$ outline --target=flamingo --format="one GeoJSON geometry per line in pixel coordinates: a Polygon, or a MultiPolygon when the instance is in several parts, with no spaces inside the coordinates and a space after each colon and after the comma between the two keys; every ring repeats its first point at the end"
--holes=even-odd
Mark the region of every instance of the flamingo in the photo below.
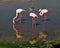
{"type": "Polygon", "coordinates": [[[36,43],[37,38],[36,38],[34,34],[35,32],[36,26],[35,28],[36,24],[36,18],[38,18],[38,17],[35,13],[31,12],[29,15],[31,18],[32,16],[32,28],[33,32],[32,36],[33,36],[30,40],[31,45],[32,44],[36,43]]]}
{"type": "Polygon", "coordinates": [[[36,17],[37,19],[38,17],[35,13],[31,12],[29,15],[31,18],[32,16],[32,28],[33,30],[35,26],[34,26],[36,23],[35,19],[36,21],[36,17]]]}
{"type": "Polygon", "coordinates": [[[46,27],[47,21],[46,22],[47,16],[45,15],[49,12],[48,11],[47,9],[39,9],[39,14],[40,16],[44,15],[44,32],[41,32],[40,35],[40,39],[41,37],[41,36],[45,38],[47,37],[46,27]]]}
{"type": "Polygon", "coordinates": [[[16,11],[16,15],[13,19],[13,24],[16,24],[15,20],[16,21],[18,21],[20,17],[20,22],[21,24],[22,13],[26,10],[19,8],[21,9],[17,9],[16,11]]]}
{"type": "Polygon", "coordinates": [[[47,13],[49,11],[46,9],[39,9],[39,15],[42,16],[42,15],[47,13]]]}

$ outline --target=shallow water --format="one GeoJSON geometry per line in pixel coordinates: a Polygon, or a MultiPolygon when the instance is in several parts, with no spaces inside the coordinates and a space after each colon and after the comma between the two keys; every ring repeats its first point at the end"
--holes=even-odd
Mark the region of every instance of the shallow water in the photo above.
{"type": "MultiPolygon", "coordinates": [[[[12,39],[12,40],[16,38],[15,34],[15,30],[14,32],[12,25],[12,20],[14,16],[15,18],[15,10],[18,8],[25,8],[26,10],[30,7],[29,3],[30,4],[29,2],[0,2],[0,40],[4,39],[7,40],[5,39],[9,40],[12,39]]],[[[60,8],[59,3],[60,5],[59,0],[55,1],[56,0],[49,0],[51,1],[45,0],[47,1],[41,0],[43,1],[38,1],[40,2],[36,1],[35,0],[34,5],[36,9],[34,12],[38,14],[37,12],[39,8],[47,8],[49,10],[49,14],[48,12],[47,17],[49,20],[47,24],[47,32],[50,34],[48,35],[55,36],[60,35],[59,30],[60,32],[60,8]],[[56,34],[57,34],[58,35],[56,35],[56,34]]],[[[23,27],[23,32],[27,35],[24,37],[29,38],[27,37],[31,36],[32,31],[31,28],[31,18],[27,15],[30,13],[26,11],[23,16],[23,18],[27,19],[28,20],[24,22],[23,27]]],[[[39,17],[37,20],[38,24],[39,22],[40,24],[41,25],[37,26],[37,33],[40,32],[44,31],[43,30],[43,22],[42,21],[43,17],[39,17]]]]}

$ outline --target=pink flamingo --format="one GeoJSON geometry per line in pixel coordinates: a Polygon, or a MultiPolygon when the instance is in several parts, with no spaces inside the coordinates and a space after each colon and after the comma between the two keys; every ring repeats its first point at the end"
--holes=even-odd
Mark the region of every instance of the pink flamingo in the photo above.
{"type": "Polygon", "coordinates": [[[16,15],[13,19],[13,24],[17,24],[16,23],[19,19],[21,24],[22,14],[25,10],[23,9],[17,9],[16,11],[16,15]]]}

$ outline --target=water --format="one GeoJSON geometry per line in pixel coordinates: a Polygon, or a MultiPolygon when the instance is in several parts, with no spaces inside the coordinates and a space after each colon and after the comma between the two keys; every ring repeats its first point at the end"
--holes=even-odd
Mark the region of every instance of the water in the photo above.
{"type": "MultiPolygon", "coordinates": [[[[18,8],[25,8],[26,10],[31,6],[29,5],[30,3],[26,1],[24,2],[19,2],[21,1],[17,2],[0,2],[0,40],[10,40],[11,39],[12,40],[16,38],[15,33],[15,32],[12,27],[12,20],[14,16],[15,18],[15,10],[18,8]]],[[[60,28],[60,8],[59,4],[60,4],[59,2],[60,0],[55,1],[57,0],[49,0],[51,1],[45,0],[47,1],[42,0],[40,1],[35,1],[34,4],[35,8],[36,6],[36,10],[37,11],[33,11],[38,14],[39,13],[35,12],[38,11],[39,8],[46,8],[50,11],[49,12],[47,15],[48,19],[50,19],[47,24],[47,31],[49,34],[49,35],[53,36],[57,36],[54,34],[58,34],[59,36],[60,32],[59,34],[60,28]]],[[[27,21],[22,25],[24,26],[23,31],[26,35],[26,37],[29,36],[27,37],[31,36],[31,32],[32,34],[31,29],[31,18],[28,16],[29,12],[25,12],[23,16],[23,18],[25,18],[29,20],[27,21]]],[[[38,26],[37,27],[37,32],[39,32],[43,31],[43,22],[41,20],[44,18],[42,17],[41,17],[37,19],[37,22],[41,24],[38,26]]]]}

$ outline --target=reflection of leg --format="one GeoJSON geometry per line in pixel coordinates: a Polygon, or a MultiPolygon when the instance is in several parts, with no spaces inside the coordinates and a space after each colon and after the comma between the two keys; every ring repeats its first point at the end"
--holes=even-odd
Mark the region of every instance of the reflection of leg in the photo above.
{"type": "Polygon", "coordinates": [[[36,24],[35,18],[32,18],[32,37],[29,42],[31,44],[33,44],[37,42],[37,37],[35,36],[36,34],[35,35],[36,31],[35,28],[36,30],[35,22],[36,24]]]}
{"type": "Polygon", "coordinates": [[[23,42],[24,33],[23,35],[21,32],[20,32],[16,32],[16,42],[15,43],[19,45],[21,45],[19,44],[23,42]]]}
{"type": "Polygon", "coordinates": [[[19,30],[16,29],[16,25],[14,23],[13,26],[14,31],[18,32],[17,31],[19,30]]]}
{"type": "MultiPolygon", "coordinates": [[[[13,25],[13,29],[17,32],[19,31],[16,29],[16,25],[13,25]]],[[[18,44],[19,39],[17,37],[15,43],[18,44]]]]}

